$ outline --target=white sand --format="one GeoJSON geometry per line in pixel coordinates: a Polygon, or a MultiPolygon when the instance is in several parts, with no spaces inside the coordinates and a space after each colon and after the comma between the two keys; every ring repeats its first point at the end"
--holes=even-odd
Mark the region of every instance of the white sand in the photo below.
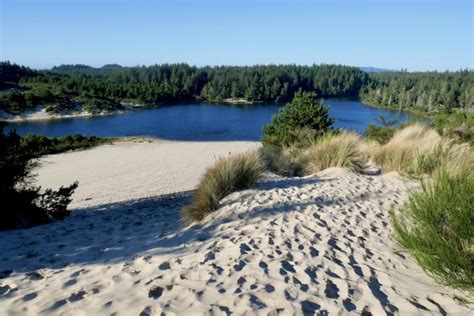
{"type": "MultiPolygon", "coordinates": [[[[320,313],[334,315],[369,312],[373,315],[397,314],[404,315],[467,315],[473,312],[473,305],[461,305],[449,295],[446,289],[437,285],[405,254],[395,254],[393,238],[388,216],[389,207],[403,202],[414,183],[402,181],[397,175],[369,176],[359,175],[340,169],[328,169],[313,176],[302,178],[283,178],[267,175],[255,189],[234,193],[223,200],[221,208],[198,225],[182,228],[179,224],[178,210],[189,201],[189,194],[184,193],[100,206],[78,211],[64,221],[25,230],[0,232],[0,274],[0,314],[135,315],[184,314],[242,314],[283,315],[320,313]]],[[[83,188],[77,193],[80,200],[97,189],[97,196],[90,201],[74,201],[76,207],[128,199],[130,192],[140,192],[137,180],[143,181],[142,188],[161,183],[164,193],[181,187],[186,190],[192,187],[206,164],[212,160],[206,155],[216,150],[215,143],[159,144],[154,143],[108,146],[84,152],[53,156],[46,160],[70,167],[62,169],[61,180],[82,176],[83,188]],[[96,158],[95,175],[88,170],[86,157],[96,158]],[[130,163],[149,168],[147,172],[129,165],[130,163]],[[179,180],[183,174],[188,174],[188,181],[179,180]],[[200,154],[196,149],[211,146],[200,154]],[[171,185],[170,178],[179,181],[171,185]]],[[[42,184],[56,185],[51,174],[52,165],[40,171],[42,184]]]]}
{"type": "Polygon", "coordinates": [[[13,123],[14,122],[37,121],[43,121],[59,119],[72,118],[84,117],[101,116],[124,114],[130,111],[147,107],[146,105],[142,104],[130,103],[122,102],[123,109],[114,111],[99,113],[93,113],[85,111],[79,106],[72,110],[62,111],[57,114],[46,111],[46,108],[43,106],[38,106],[36,109],[23,112],[19,115],[14,115],[10,113],[0,110],[0,120],[13,123]]]}
{"type": "Polygon", "coordinates": [[[259,144],[254,142],[175,142],[146,140],[142,142],[127,141],[103,146],[89,150],[49,156],[42,160],[42,167],[38,171],[38,183],[43,186],[57,188],[61,185],[66,185],[78,180],[79,187],[70,208],[86,207],[108,203],[137,199],[194,189],[205,169],[214,163],[218,157],[224,157],[232,153],[243,152],[258,148],[259,144]]]}
{"type": "Polygon", "coordinates": [[[131,105],[129,106],[125,106],[125,109],[111,112],[97,113],[92,113],[85,111],[80,110],[74,111],[67,111],[57,114],[47,112],[44,108],[39,110],[31,111],[26,111],[19,115],[13,115],[0,110],[0,120],[12,123],[16,122],[37,121],[45,121],[61,119],[85,117],[102,116],[114,115],[127,113],[127,111],[138,107],[139,106],[134,107],[131,105]]]}
{"type": "Polygon", "coordinates": [[[74,111],[66,113],[58,114],[49,113],[44,109],[40,109],[32,111],[26,111],[19,115],[13,115],[4,111],[0,111],[0,119],[7,122],[16,122],[33,121],[37,121],[57,119],[79,117],[88,117],[94,115],[90,113],[82,111],[74,111]]]}

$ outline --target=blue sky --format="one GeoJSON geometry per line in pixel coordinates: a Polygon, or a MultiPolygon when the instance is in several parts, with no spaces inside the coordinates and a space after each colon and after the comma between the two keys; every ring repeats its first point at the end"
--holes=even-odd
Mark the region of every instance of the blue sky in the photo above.
{"type": "Polygon", "coordinates": [[[78,63],[98,66],[108,63],[117,63],[130,66],[182,62],[197,65],[243,65],[280,63],[312,64],[329,63],[413,70],[456,70],[462,68],[473,68],[473,6],[471,0],[315,0],[311,1],[245,0],[195,0],[154,1],[134,0],[0,0],[1,21],[0,58],[36,68],[43,68],[65,63],[78,63]]]}

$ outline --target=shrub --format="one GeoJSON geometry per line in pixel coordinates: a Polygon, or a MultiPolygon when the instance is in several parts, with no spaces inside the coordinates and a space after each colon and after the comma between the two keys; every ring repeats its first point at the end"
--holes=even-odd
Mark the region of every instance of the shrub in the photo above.
{"type": "Polygon", "coordinates": [[[185,223],[190,223],[194,221],[203,219],[205,216],[214,211],[219,207],[219,201],[227,195],[233,192],[249,188],[258,180],[264,170],[263,163],[260,156],[256,153],[252,154],[241,154],[219,159],[214,166],[207,170],[201,180],[194,194],[192,204],[182,210],[182,218],[185,223]]]}
{"type": "Polygon", "coordinates": [[[78,134],[61,137],[51,138],[41,135],[28,135],[21,138],[21,147],[28,151],[33,156],[40,156],[59,153],[74,150],[85,149],[112,141],[113,139],[94,136],[88,137],[78,134]]]}
{"type": "Polygon", "coordinates": [[[472,290],[474,285],[474,172],[468,170],[464,173],[453,176],[443,169],[439,169],[431,183],[423,182],[422,191],[413,193],[406,204],[398,214],[392,211],[392,222],[397,240],[400,246],[411,253],[421,267],[442,283],[451,286],[472,290]]]}
{"type": "Polygon", "coordinates": [[[442,112],[431,116],[433,117],[430,125],[442,135],[456,138],[463,142],[474,144],[474,113],[470,112],[442,112]]]}
{"type": "Polygon", "coordinates": [[[78,98],[78,100],[82,105],[82,109],[87,112],[95,114],[111,112],[124,109],[122,105],[116,101],[111,99],[92,96],[86,94],[78,98]]]}
{"type": "Polygon", "coordinates": [[[345,167],[355,171],[359,171],[362,156],[361,149],[362,141],[360,137],[356,134],[343,131],[337,134],[328,133],[318,140],[303,153],[303,159],[307,168],[307,172],[312,173],[331,167],[345,167]]]}
{"type": "Polygon", "coordinates": [[[0,198],[3,204],[0,225],[0,230],[19,228],[25,228],[53,221],[58,219],[62,219],[69,214],[67,207],[71,200],[70,198],[72,194],[77,187],[77,182],[67,187],[62,187],[57,191],[47,189],[44,193],[40,193],[42,187],[37,187],[32,185],[34,178],[31,172],[36,165],[35,156],[31,152],[21,145],[21,137],[17,135],[15,131],[12,131],[7,134],[3,134],[3,128],[0,127],[0,198]]]}
{"type": "Polygon", "coordinates": [[[262,141],[265,145],[281,146],[288,146],[296,143],[303,129],[304,137],[309,135],[313,139],[331,130],[334,120],[330,118],[328,113],[329,109],[323,105],[322,100],[318,102],[315,101],[316,94],[312,92],[305,92],[301,91],[296,92],[292,102],[281,108],[279,112],[273,116],[270,124],[266,125],[263,129],[264,135],[262,141]]]}
{"type": "Polygon", "coordinates": [[[374,124],[369,124],[365,132],[365,135],[368,140],[372,140],[377,142],[381,144],[384,144],[388,142],[393,136],[396,130],[396,128],[389,126],[378,126],[374,124]]]}

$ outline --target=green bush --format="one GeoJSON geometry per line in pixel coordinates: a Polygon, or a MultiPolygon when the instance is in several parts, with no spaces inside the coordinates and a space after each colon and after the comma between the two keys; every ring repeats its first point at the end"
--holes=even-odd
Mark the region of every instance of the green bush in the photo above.
{"type": "Polygon", "coordinates": [[[471,170],[454,176],[449,174],[446,170],[440,169],[432,180],[424,181],[421,192],[414,192],[399,213],[392,212],[392,223],[400,246],[411,253],[421,267],[441,283],[451,286],[472,291],[474,286],[474,174],[471,170]]]}
{"type": "Polygon", "coordinates": [[[55,138],[50,138],[43,135],[31,135],[31,134],[21,138],[20,144],[22,148],[33,156],[41,156],[51,154],[55,154],[73,150],[85,149],[109,142],[113,139],[92,136],[88,137],[78,134],[55,138]]]}
{"type": "Polygon", "coordinates": [[[369,124],[365,132],[365,135],[368,140],[373,140],[381,144],[384,144],[388,142],[393,136],[396,130],[396,128],[389,126],[380,126],[373,124],[369,124]]]}
{"type": "Polygon", "coordinates": [[[219,159],[214,166],[208,169],[201,180],[194,194],[192,204],[182,210],[182,218],[185,223],[190,223],[194,221],[203,219],[205,216],[214,211],[219,207],[219,201],[227,195],[233,192],[250,188],[258,179],[264,170],[262,160],[258,154],[241,154],[219,159]]]}
{"type": "Polygon", "coordinates": [[[322,99],[318,103],[315,99],[316,95],[314,92],[304,92],[300,90],[296,92],[292,101],[280,109],[278,113],[273,116],[270,124],[264,126],[263,131],[264,135],[262,141],[264,145],[285,146],[294,145],[299,139],[309,137],[314,139],[329,131],[334,123],[334,119],[330,118],[328,113],[329,109],[323,105],[322,99]]]}
{"type": "Polygon", "coordinates": [[[123,109],[123,106],[119,103],[113,100],[106,98],[101,98],[93,96],[83,95],[78,100],[82,105],[82,110],[95,114],[112,112],[123,109]]]}
{"type": "Polygon", "coordinates": [[[462,112],[444,112],[432,116],[432,120],[430,125],[438,131],[441,135],[458,138],[461,141],[470,143],[471,145],[474,144],[474,112],[470,112],[466,113],[462,112]]]}
{"type": "Polygon", "coordinates": [[[4,135],[2,126],[0,129],[0,199],[2,202],[2,208],[0,224],[0,230],[31,227],[32,226],[51,222],[52,221],[62,219],[70,213],[66,208],[71,201],[71,195],[78,186],[77,182],[67,187],[62,187],[57,191],[48,189],[41,194],[41,187],[37,187],[33,185],[34,177],[31,172],[36,165],[35,160],[37,156],[21,145],[21,137],[17,135],[14,130],[4,135]]]}

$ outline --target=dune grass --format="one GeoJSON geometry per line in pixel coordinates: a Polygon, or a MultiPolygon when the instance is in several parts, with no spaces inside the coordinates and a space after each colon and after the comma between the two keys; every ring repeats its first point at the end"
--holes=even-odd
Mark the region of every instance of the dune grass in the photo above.
{"type": "Polygon", "coordinates": [[[463,173],[451,175],[443,168],[438,170],[432,179],[423,181],[422,191],[413,193],[404,207],[398,213],[393,210],[391,218],[397,240],[400,246],[411,253],[420,266],[441,283],[450,286],[467,290],[472,292],[474,288],[474,172],[467,170],[463,173]]]}
{"type": "Polygon", "coordinates": [[[300,158],[298,148],[280,148],[267,146],[263,146],[259,151],[265,165],[265,168],[270,171],[281,176],[288,177],[296,177],[304,175],[304,167],[303,163],[300,158]]]}
{"type": "Polygon", "coordinates": [[[468,143],[460,143],[454,139],[440,136],[435,130],[420,124],[413,124],[396,131],[390,139],[383,144],[373,141],[365,141],[357,134],[345,131],[327,133],[303,148],[297,146],[282,148],[276,148],[269,146],[265,146],[260,150],[268,170],[283,176],[301,176],[311,174],[330,167],[341,167],[348,168],[359,173],[365,165],[374,165],[382,168],[383,172],[396,171],[416,178],[426,175],[431,175],[439,168],[444,168],[451,174],[460,173],[474,165],[474,152],[468,143]]]}
{"type": "Polygon", "coordinates": [[[374,163],[382,167],[384,172],[395,171],[414,176],[419,176],[433,173],[438,169],[442,167],[446,169],[449,173],[454,174],[462,172],[474,163],[472,150],[468,144],[459,144],[448,138],[442,137],[434,130],[420,124],[413,124],[402,129],[396,132],[392,138],[385,144],[371,147],[371,153],[369,154],[373,159],[374,163]]]}
{"type": "Polygon", "coordinates": [[[417,155],[420,155],[426,159],[430,158],[438,145],[440,144],[441,138],[435,131],[430,130],[423,126],[415,124],[398,131],[394,135],[386,144],[375,147],[373,154],[374,163],[382,167],[383,171],[387,172],[392,171],[400,171],[408,173],[412,171],[413,165],[417,155]]]}
{"type": "Polygon", "coordinates": [[[356,134],[343,131],[342,132],[335,134],[330,133],[325,135],[310,146],[302,153],[302,161],[304,161],[306,172],[309,174],[317,172],[330,167],[343,167],[348,168],[354,171],[359,171],[361,167],[360,163],[363,155],[361,151],[362,139],[356,134]]]}
{"type": "Polygon", "coordinates": [[[258,153],[248,153],[246,154],[241,154],[219,159],[213,167],[207,169],[198,186],[194,194],[192,203],[187,207],[182,210],[182,220],[187,224],[203,219],[204,217],[218,208],[220,200],[233,192],[250,188],[259,178],[264,170],[264,165],[260,156],[258,153]]]}

